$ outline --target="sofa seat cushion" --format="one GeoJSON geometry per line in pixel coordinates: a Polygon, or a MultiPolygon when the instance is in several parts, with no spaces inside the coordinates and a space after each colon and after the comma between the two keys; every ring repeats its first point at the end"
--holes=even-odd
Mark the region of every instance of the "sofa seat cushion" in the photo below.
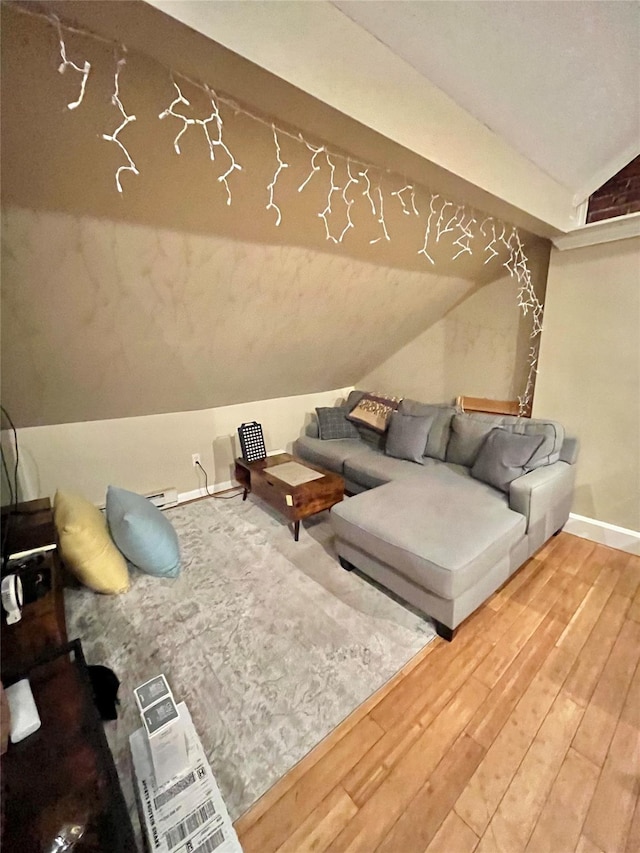
{"type": "Polygon", "coordinates": [[[446,599],[455,599],[474,585],[525,536],[526,521],[523,515],[509,509],[507,497],[491,487],[447,466],[435,463],[422,469],[420,474],[392,482],[348,499],[332,508],[331,523],[337,536],[362,551],[389,565],[417,585],[446,599]]]}
{"type": "Polygon", "coordinates": [[[345,459],[355,457],[359,455],[376,456],[377,452],[361,439],[340,439],[325,441],[305,435],[297,439],[293,444],[293,454],[298,457],[342,475],[345,459]]]}
{"type": "Polygon", "coordinates": [[[354,455],[346,459],[344,465],[344,474],[349,480],[356,482],[369,489],[377,487],[398,479],[403,479],[420,473],[426,465],[430,468],[435,465],[434,461],[428,458],[424,458],[424,465],[410,461],[388,456],[378,452],[374,452],[364,455],[354,455]]]}

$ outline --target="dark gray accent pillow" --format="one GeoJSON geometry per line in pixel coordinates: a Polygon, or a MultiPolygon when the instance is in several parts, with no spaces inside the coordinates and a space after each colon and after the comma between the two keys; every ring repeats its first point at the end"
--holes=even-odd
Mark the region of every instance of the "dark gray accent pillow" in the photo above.
{"type": "Polygon", "coordinates": [[[542,443],[544,436],[540,435],[533,435],[529,436],[513,433],[501,428],[494,428],[489,434],[479,452],[471,471],[473,477],[487,483],[504,492],[508,493],[511,482],[526,473],[528,464],[542,443]]]}
{"type": "Polygon", "coordinates": [[[415,462],[419,464],[424,464],[424,456],[429,432],[434,420],[434,416],[413,416],[395,411],[391,414],[385,451],[387,455],[397,458],[415,462]]]}
{"type": "Polygon", "coordinates": [[[360,436],[354,424],[347,420],[346,416],[348,415],[350,410],[347,406],[337,406],[333,407],[322,407],[316,408],[319,428],[319,437],[323,440],[332,440],[350,438],[358,439],[360,436]]]}

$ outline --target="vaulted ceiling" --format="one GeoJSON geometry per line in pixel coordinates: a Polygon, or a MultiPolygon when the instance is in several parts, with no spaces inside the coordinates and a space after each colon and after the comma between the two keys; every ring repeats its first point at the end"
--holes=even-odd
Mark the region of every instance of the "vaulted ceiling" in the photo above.
{"type": "Polygon", "coordinates": [[[640,152],[640,4],[633,2],[581,2],[479,0],[475,2],[406,2],[333,0],[333,5],[375,37],[525,157],[572,192],[581,202],[640,152]]]}

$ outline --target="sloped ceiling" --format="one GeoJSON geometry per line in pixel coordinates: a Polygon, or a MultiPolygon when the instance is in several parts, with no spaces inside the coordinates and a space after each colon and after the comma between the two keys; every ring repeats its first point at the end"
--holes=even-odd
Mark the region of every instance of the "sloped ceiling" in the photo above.
{"type": "Polygon", "coordinates": [[[580,202],[640,153],[640,3],[585,0],[580,2],[479,0],[475,2],[403,2],[333,0],[333,5],[374,36],[542,170],[570,190],[580,202]]]}

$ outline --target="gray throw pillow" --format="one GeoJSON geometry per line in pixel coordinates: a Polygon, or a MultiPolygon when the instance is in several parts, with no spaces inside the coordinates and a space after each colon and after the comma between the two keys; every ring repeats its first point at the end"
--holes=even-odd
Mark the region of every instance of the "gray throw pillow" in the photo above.
{"type": "Polygon", "coordinates": [[[323,440],[332,440],[348,438],[359,439],[359,434],[354,424],[347,420],[346,417],[350,411],[347,406],[323,407],[316,408],[319,428],[319,437],[323,440]]]}
{"type": "Polygon", "coordinates": [[[395,411],[391,414],[385,451],[387,455],[421,464],[424,464],[424,456],[429,432],[434,420],[434,416],[413,416],[395,411]]]}
{"type": "Polygon", "coordinates": [[[487,483],[504,492],[508,492],[512,481],[526,473],[528,464],[540,446],[544,437],[540,435],[533,435],[529,436],[513,433],[500,428],[494,428],[489,434],[479,452],[471,471],[473,477],[487,483]]]}

